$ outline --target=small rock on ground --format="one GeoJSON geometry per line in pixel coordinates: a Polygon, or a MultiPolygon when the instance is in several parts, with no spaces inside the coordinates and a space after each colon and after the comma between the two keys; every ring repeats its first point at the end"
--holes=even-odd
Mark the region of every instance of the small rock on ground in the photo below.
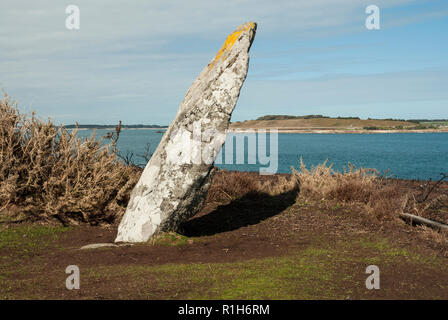
{"type": "Polygon", "coordinates": [[[97,244],[92,244],[86,245],[80,248],[81,250],[90,249],[95,249],[105,247],[118,247],[118,245],[111,243],[95,243],[97,244]]]}

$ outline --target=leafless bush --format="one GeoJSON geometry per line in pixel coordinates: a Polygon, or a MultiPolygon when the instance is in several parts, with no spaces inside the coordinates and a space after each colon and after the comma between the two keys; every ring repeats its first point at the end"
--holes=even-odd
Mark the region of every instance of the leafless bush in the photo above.
{"type": "Polygon", "coordinates": [[[46,121],[36,118],[34,114],[30,117],[20,113],[16,104],[7,95],[0,102],[0,207],[6,208],[10,205],[20,207],[28,219],[45,219],[57,218],[65,224],[74,223],[80,221],[92,223],[112,222],[123,213],[131,190],[136,183],[141,171],[117,162],[116,145],[102,145],[102,139],[96,140],[94,132],[90,138],[81,140],[77,135],[77,129],[70,131],[56,126],[50,120],[46,121]]]}
{"type": "Polygon", "coordinates": [[[149,142],[146,146],[143,154],[136,155],[144,160],[144,163],[137,163],[134,156],[134,152],[126,151],[126,153],[119,152],[117,145],[120,135],[122,128],[122,123],[120,120],[119,123],[115,128],[115,132],[108,132],[104,138],[110,140],[113,153],[127,166],[130,166],[136,168],[144,168],[149,161],[152,155],[149,142]]]}
{"type": "Polygon", "coordinates": [[[144,151],[143,154],[139,154],[138,157],[142,158],[145,162],[145,164],[149,162],[152,155],[151,148],[151,147],[150,143],[147,143],[144,151]]]}
{"type": "Polygon", "coordinates": [[[437,181],[428,181],[418,186],[417,190],[410,195],[406,204],[406,211],[412,214],[424,217],[447,224],[448,222],[448,189],[444,183],[448,176],[447,174],[441,172],[441,178],[437,181]]]}

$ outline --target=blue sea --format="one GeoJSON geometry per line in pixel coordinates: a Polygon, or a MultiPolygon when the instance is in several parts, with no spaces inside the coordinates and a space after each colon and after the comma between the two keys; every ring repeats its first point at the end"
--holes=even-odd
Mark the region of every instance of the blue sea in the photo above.
{"type": "MultiPolygon", "coordinates": [[[[291,173],[291,165],[298,169],[300,157],[308,167],[322,163],[326,160],[334,165],[334,169],[342,172],[349,162],[355,166],[369,168],[376,168],[382,173],[389,171],[388,176],[396,178],[408,179],[435,180],[439,178],[441,172],[448,173],[448,133],[407,133],[373,134],[323,134],[279,133],[277,141],[278,151],[276,173],[291,173]]],[[[157,130],[123,130],[118,141],[118,148],[121,154],[134,154],[134,161],[140,165],[145,165],[145,160],[139,156],[144,153],[147,143],[154,152],[164,133],[157,130]]],[[[255,164],[250,164],[248,155],[252,153],[246,145],[244,149],[245,157],[241,164],[221,164],[216,166],[230,170],[249,171],[259,171],[260,168],[269,166],[264,162],[260,163],[258,156],[255,164]]],[[[86,137],[92,135],[92,130],[80,130],[77,136],[86,137]]],[[[266,138],[267,151],[266,156],[270,154],[270,138],[269,134],[266,138]]],[[[97,137],[105,136],[109,130],[97,130],[97,137]]],[[[234,159],[231,163],[236,163],[236,140],[233,140],[234,159]]],[[[232,136],[227,136],[226,144],[231,143],[232,136]]],[[[260,148],[255,151],[260,154],[260,148]]]]}

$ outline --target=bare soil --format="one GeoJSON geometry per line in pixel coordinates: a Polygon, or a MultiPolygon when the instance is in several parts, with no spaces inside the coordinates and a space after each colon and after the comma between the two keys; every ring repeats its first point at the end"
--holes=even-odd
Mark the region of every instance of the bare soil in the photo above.
{"type": "MultiPolygon", "coordinates": [[[[288,192],[279,195],[258,197],[249,195],[223,203],[209,202],[200,213],[185,223],[179,234],[167,234],[147,244],[90,250],[79,250],[86,244],[114,242],[118,225],[106,227],[81,225],[60,230],[53,234],[50,226],[48,234],[33,236],[30,232],[37,225],[0,224],[0,235],[0,299],[248,299],[448,299],[448,258],[447,235],[416,226],[411,226],[398,219],[391,221],[380,221],[355,206],[324,201],[311,201],[294,192],[288,192]],[[81,290],[70,290],[65,289],[66,269],[70,265],[77,265],[81,272],[81,290]],[[381,270],[381,288],[377,290],[366,290],[366,266],[376,264],[381,270]],[[8,235],[11,231],[18,232],[20,239],[8,235]]],[[[392,180],[388,183],[400,184],[402,188],[420,190],[424,182],[392,180]]],[[[439,212],[429,213],[429,217],[447,223],[447,216],[439,212]]],[[[437,192],[446,192],[448,186],[446,182],[437,192]]]]}

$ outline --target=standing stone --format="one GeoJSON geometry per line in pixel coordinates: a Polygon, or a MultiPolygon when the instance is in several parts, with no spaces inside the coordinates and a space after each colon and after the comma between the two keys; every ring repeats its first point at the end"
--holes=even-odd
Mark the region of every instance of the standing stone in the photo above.
{"type": "Polygon", "coordinates": [[[230,118],[239,96],[240,90],[247,75],[249,60],[249,50],[255,35],[256,23],[250,22],[240,26],[228,36],[224,44],[215,57],[203,70],[189,89],[176,115],[146,167],[133,191],[125,214],[119,226],[116,242],[146,242],[152,236],[160,232],[176,231],[182,223],[194,215],[202,208],[213,173],[213,163],[225,140],[225,133],[229,125],[230,118]]]}

